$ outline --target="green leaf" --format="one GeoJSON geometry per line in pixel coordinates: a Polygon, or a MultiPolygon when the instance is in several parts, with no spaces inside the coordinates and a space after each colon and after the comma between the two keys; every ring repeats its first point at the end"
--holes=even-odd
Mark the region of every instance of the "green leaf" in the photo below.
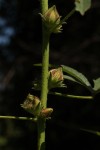
{"type": "Polygon", "coordinates": [[[70,81],[75,82],[81,84],[73,78],[67,75],[63,75],[64,79],[66,79],[70,81]]]}
{"type": "Polygon", "coordinates": [[[91,0],[75,0],[75,4],[76,8],[75,6],[76,11],[79,11],[81,15],[84,15],[87,10],[91,7],[91,0]]]}
{"type": "Polygon", "coordinates": [[[62,68],[63,72],[64,72],[71,76],[70,80],[73,80],[75,83],[75,81],[79,83],[87,88],[92,92],[92,88],[91,85],[88,80],[83,74],[72,68],[64,65],[62,65],[62,68]]]}
{"type": "Polygon", "coordinates": [[[94,84],[94,89],[93,87],[94,92],[99,93],[100,91],[100,77],[95,80],[93,80],[94,84]]]}

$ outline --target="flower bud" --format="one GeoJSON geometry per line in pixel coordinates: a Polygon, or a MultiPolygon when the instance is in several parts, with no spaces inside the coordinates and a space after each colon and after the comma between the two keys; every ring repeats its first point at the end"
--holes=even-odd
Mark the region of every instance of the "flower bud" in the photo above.
{"type": "Polygon", "coordinates": [[[58,12],[55,5],[53,6],[46,11],[43,15],[41,14],[40,14],[43,20],[45,27],[50,31],[54,33],[62,32],[61,31],[62,25],[60,25],[60,20],[61,16],[59,16],[58,12]]]}
{"type": "Polygon", "coordinates": [[[49,80],[48,81],[49,89],[57,87],[61,87],[64,86],[63,81],[64,80],[63,75],[62,68],[60,67],[57,69],[53,69],[49,71],[49,80]]]}
{"type": "Polygon", "coordinates": [[[58,69],[54,69],[50,70],[51,77],[54,82],[63,81],[63,77],[62,68],[60,66],[58,69]]]}
{"type": "Polygon", "coordinates": [[[46,22],[52,24],[56,22],[57,20],[59,22],[60,21],[60,17],[58,13],[55,5],[53,6],[47,10],[45,14],[42,16],[45,18],[46,22]]]}
{"type": "Polygon", "coordinates": [[[33,95],[29,94],[28,95],[26,99],[22,105],[21,103],[21,107],[22,107],[27,111],[32,114],[36,116],[38,116],[40,112],[41,106],[41,104],[39,98],[33,95]]]}
{"type": "Polygon", "coordinates": [[[46,109],[42,109],[40,115],[42,118],[49,118],[52,112],[53,112],[53,108],[44,108],[46,109]]]}

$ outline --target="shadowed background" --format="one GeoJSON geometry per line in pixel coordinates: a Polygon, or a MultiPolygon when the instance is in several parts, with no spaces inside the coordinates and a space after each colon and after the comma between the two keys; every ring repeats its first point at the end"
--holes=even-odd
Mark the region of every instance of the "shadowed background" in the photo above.
{"type": "MultiPolygon", "coordinates": [[[[19,106],[23,102],[29,92],[38,96],[41,94],[33,90],[32,89],[32,83],[35,78],[40,75],[41,69],[39,68],[33,67],[33,63],[41,63],[41,40],[42,36],[41,27],[41,19],[38,13],[40,12],[40,2],[37,0],[24,1],[12,0],[0,0],[0,115],[32,116],[25,111],[19,106]]],[[[63,25],[63,32],[59,34],[52,35],[50,41],[50,63],[58,65],[67,65],[76,69],[86,75],[92,85],[93,83],[93,79],[100,77],[100,28],[100,0],[92,1],[92,6],[90,10],[89,9],[83,17],[77,12],[72,16],[69,19],[66,25],[63,25]]],[[[47,121],[46,136],[46,140],[47,150],[52,149],[56,149],[65,147],[65,149],[71,149],[75,148],[83,150],[89,150],[91,149],[96,150],[100,150],[100,137],[96,135],[80,130],[80,128],[88,129],[93,130],[100,131],[100,110],[99,93],[94,100],[78,100],[66,98],[62,98],[57,96],[49,95],[48,98],[48,107],[53,107],[54,111],[52,115],[52,120],[47,121]]],[[[4,120],[0,119],[0,150],[17,150],[36,149],[37,135],[36,124],[29,121],[8,120],[4,120]]],[[[66,15],[66,13],[70,12],[74,6],[73,4],[73,0],[50,0],[50,6],[55,4],[59,13],[60,13],[62,17],[66,15]]],[[[90,93],[80,86],[67,82],[68,88],[64,92],[69,94],[84,95],[89,95],[90,93]]]]}

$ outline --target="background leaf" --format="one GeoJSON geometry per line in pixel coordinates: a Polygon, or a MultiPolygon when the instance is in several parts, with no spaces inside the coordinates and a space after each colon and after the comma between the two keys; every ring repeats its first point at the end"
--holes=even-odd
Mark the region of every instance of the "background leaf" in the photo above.
{"type": "Polygon", "coordinates": [[[100,91],[100,77],[95,80],[93,80],[94,84],[94,86],[93,90],[97,93],[99,93],[100,91]]]}
{"type": "Polygon", "coordinates": [[[91,91],[92,91],[92,89],[91,85],[88,80],[83,74],[72,68],[64,65],[62,65],[62,68],[63,72],[64,72],[71,76],[72,77],[68,79],[68,76],[66,76],[66,79],[70,80],[75,82],[75,81],[79,83],[87,88],[91,91]]]}
{"type": "Polygon", "coordinates": [[[76,81],[74,78],[67,75],[63,75],[64,79],[66,79],[73,82],[81,84],[79,83],[81,82],[76,81]]]}
{"type": "Polygon", "coordinates": [[[76,8],[75,6],[76,11],[79,11],[81,15],[85,15],[84,14],[91,6],[91,0],[76,0],[75,3],[76,8]]]}

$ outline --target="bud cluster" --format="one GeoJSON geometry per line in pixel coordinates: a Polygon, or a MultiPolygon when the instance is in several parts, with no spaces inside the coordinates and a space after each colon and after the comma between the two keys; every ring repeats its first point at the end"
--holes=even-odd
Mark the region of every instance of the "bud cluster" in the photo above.
{"type": "Polygon", "coordinates": [[[35,95],[28,94],[28,95],[26,99],[22,105],[21,103],[21,107],[25,109],[27,111],[32,114],[36,117],[46,118],[44,119],[49,118],[50,118],[50,116],[53,111],[53,109],[51,108],[43,108],[41,105],[41,103],[38,97],[34,96],[35,95]]]}

